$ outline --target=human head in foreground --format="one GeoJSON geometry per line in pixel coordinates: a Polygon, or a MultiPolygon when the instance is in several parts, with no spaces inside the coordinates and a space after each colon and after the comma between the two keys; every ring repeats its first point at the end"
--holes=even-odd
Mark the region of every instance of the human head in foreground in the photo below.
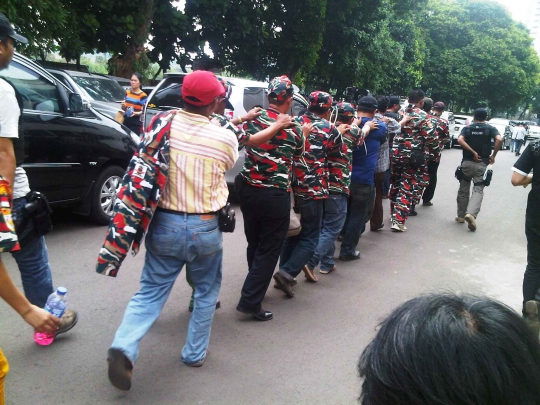
{"type": "Polygon", "coordinates": [[[540,345],[537,337],[518,314],[503,304],[488,298],[470,295],[434,294],[417,297],[406,302],[396,309],[383,322],[376,336],[363,352],[358,366],[360,375],[364,379],[360,401],[362,405],[519,405],[540,404],[540,345]]]}

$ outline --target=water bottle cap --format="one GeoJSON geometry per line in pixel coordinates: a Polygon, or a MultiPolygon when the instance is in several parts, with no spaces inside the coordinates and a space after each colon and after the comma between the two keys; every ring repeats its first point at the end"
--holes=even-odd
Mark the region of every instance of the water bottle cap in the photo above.
{"type": "Polygon", "coordinates": [[[58,287],[57,290],[57,294],[60,295],[65,295],[67,293],[67,289],[64,287],[58,287]]]}

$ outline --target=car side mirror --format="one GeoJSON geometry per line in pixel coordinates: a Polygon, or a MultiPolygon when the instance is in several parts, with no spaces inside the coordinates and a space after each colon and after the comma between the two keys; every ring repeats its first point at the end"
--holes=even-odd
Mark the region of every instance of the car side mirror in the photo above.
{"type": "Polygon", "coordinates": [[[72,93],[69,96],[69,112],[73,114],[82,112],[84,109],[83,102],[82,98],[80,94],[72,93]]]}

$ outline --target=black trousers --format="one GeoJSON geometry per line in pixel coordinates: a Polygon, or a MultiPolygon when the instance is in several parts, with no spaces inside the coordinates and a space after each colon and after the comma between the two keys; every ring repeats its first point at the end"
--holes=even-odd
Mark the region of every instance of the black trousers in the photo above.
{"type": "Polygon", "coordinates": [[[527,239],[527,265],[523,281],[523,305],[527,301],[536,299],[540,301],[540,221],[537,214],[530,215],[532,214],[527,213],[525,228],[525,231],[527,239]],[[536,219],[532,219],[533,215],[536,219]]]}
{"type": "Polygon", "coordinates": [[[434,195],[436,187],[437,181],[437,173],[440,162],[437,162],[430,160],[428,164],[429,184],[426,188],[423,194],[423,202],[430,202],[434,195]]]}
{"type": "Polygon", "coordinates": [[[243,214],[245,235],[248,243],[247,251],[248,273],[242,289],[239,306],[252,311],[259,311],[263,300],[270,283],[279,258],[280,252],[289,227],[291,203],[290,194],[285,190],[273,187],[268,188],[256,187],[248,185],[244,182],[240,193],[241,209],[243,214]]]}

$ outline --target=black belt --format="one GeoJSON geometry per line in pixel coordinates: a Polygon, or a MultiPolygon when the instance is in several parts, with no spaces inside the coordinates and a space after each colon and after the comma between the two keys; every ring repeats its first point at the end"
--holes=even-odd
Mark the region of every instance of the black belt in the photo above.
{"type": "Polygon", "coordinates": [[[217,213],[216,211],[207,213],[188,213],[172,210],[163,208],[158,206],[156,210],[159,211],[164,212],[169,214],[180,215],[217,215],[217,213]]]}

